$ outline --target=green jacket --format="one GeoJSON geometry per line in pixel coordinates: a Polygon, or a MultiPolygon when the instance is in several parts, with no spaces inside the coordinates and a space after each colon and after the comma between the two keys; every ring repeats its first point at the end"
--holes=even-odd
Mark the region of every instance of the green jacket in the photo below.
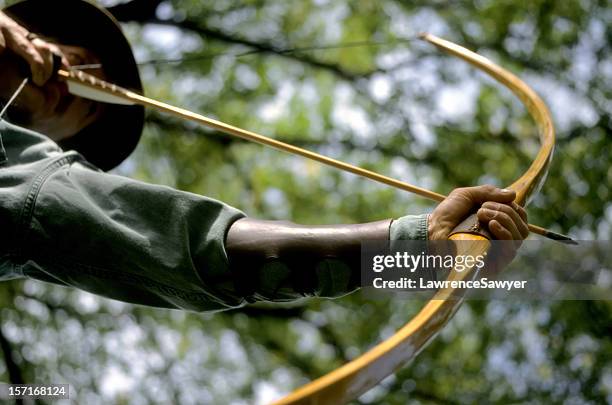
{"type": "MultiPolygon", "coordinates": [[[[42,135],[0,120],[0,281],[25,277],[78,288],[107,297],[127,302],[160,307],[204,311],[222,310],[242,305],[247,301],[236,293],[224,246],[225,237],[231,224],[245,215],[240,211],[216,200],[162,186],[149,184],[102,172],[90,164],[76,151],[63,152],[54,141],[42,135]]],[[[406,217],[391,229],[393,238],[412,239],[426,239],[426,216],[406,217]]]]}

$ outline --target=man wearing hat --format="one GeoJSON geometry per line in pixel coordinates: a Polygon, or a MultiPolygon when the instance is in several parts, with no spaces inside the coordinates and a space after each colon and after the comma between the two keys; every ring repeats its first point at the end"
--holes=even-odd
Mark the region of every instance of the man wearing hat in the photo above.
{"type": "Polygon", "coordinates": [[[54,73],[54,59],[66,67],[100,63],[102,67],[90,73],[139,93],[143,90],[131,48],[114,18],[103,9],[85,0],[24,0],[0,11],[0,98],[3,107],[28,75],[30,79],[0,119],[0,280],[26,277],[75,287],[107,297],[138,304],[202,311],[223,310],[259,300],[283,300],[312,295],[331,297],[347,293],[359,285],[360,241],[446,239],[454,227],[479,205],[478,216],[496,239],[524,240],[528,233],[525,211],[512,202],[516,193],[487,186],[457,189],[429,215],[413,215],[371,223],[330,226],[304,226],[291,223],[250,219],[238,210],[213,199],[106,173],[127,158],[139,141],[144,121],[143,107],[104,104],[72,96],[54,73]]]}

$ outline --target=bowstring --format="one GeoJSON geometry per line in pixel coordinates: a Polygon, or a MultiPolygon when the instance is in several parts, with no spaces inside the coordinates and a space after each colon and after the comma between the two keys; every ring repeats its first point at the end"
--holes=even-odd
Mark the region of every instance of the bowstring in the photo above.
{"type": "Polygon", "coordinates": [[[0,119],[2,118],[8,109],[15,100],[19,95],[29,80],[29,78],[25,78],[21,83],[13,94],[7,102],[0,112],[0,119]]]}
{"type": "MultiPolygon", "coordinates": [[[[272,53],[282,55],[293,54],[303,52],[310,52],[320,50],[344,49],[349,48],[374,46],[383,46],[404,43],[409,43],[419,38],[416,36],[385,41],[358,41],[316,46],[291,47],[287,48],[276,48],[254,49],[242,52],[235,53],[231,52],[223,52],[213,53],[191,57],[182,58],[153,59],[146,61],[137,63],[138,66],[167,64],[184,63],[188,63],[207,60],[222,56],[227,56],[235,58],[245,57],[263,53],[272,53]]],[[[96,69],[101,68],[101,64],[84,64],[71,67],[79,70],[96,69]]]]}

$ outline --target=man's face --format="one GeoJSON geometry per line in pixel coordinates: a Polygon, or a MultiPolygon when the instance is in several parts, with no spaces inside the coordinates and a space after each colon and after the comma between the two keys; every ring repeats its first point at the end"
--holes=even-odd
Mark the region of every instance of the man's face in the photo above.
{"type": "MultiPolygon", "coordinates": [[[[15,123],[44,134],[56,141],[66,139],[76,134],[99,118],[103,112],[103,104],[69,94],[65,83],[52,77],[45,85],[38,87],[30,80],[9,110],[10,119],[15,123]]],[[[21,62],[14,54],[6,53],[0,57],[0,97],[8,99],[23,79],[23,68],[18,67],[21,62]]],[[[96,55],[82,47],[56,44],[57,48],[61,51],[71,66],[96,64],[101,62],[96,55]]],[[[87,72],[100,78],[104,79],[103,69],[88,69],[87,72]]]]}

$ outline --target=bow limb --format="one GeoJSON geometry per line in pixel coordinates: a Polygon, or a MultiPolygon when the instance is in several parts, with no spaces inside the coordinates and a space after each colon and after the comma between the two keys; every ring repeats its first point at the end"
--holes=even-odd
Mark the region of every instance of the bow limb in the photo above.
{"type": "Polygon", "coordinates": [[[525,206],[530,197],[538,192],[545,179],[549,165],[553,155],[555,140],[554,128],[550,113],[544,102],[528,85],[515,75],[495,64],[486,58],[449,41],[424,33],[420,37],[441,49],[464,60],[483,71],[511,90],[522,102],[525,106],[537,125],[540,141],[540,149],[527,171],[509,187],[517,192],[516,203],[525,206]]]}
{"type": "MultiPolygon", "coordinates": [[[[411,360],[431,341],[456,312],[462,303],[466,290],[448,288],[439,290],[417,315],[392,336],[361,356],[324,376],[302,387],[278,401],[273,405],[287,405],[291,404],[310,405],[343,404],[358,397],[411,360]]],[[[429,34],[422,34],[421,38],[431,43],[444,51],[461,58],[483,71],[510,89],[523,103],[537,124],[541,145],[538,153],[528,170],[510,186],[517,193],[516,202],[523,206],[543,183],[552,155],[555,141],[554,130],[549,112],[544,103],[536,93],[518,77],[483,57],[458,45],[429,34]]],[[[457,254],[477,256],[481,254],[486,254],[491,244],[485,235],[471,231],[458,231],[449,238],[454,241],[468,241],[456,244],[457,254]]],[[[451,271],[448,280],[468,280],[477,277],[477,268],[471,268],[461,272],[451,271]]]]}

